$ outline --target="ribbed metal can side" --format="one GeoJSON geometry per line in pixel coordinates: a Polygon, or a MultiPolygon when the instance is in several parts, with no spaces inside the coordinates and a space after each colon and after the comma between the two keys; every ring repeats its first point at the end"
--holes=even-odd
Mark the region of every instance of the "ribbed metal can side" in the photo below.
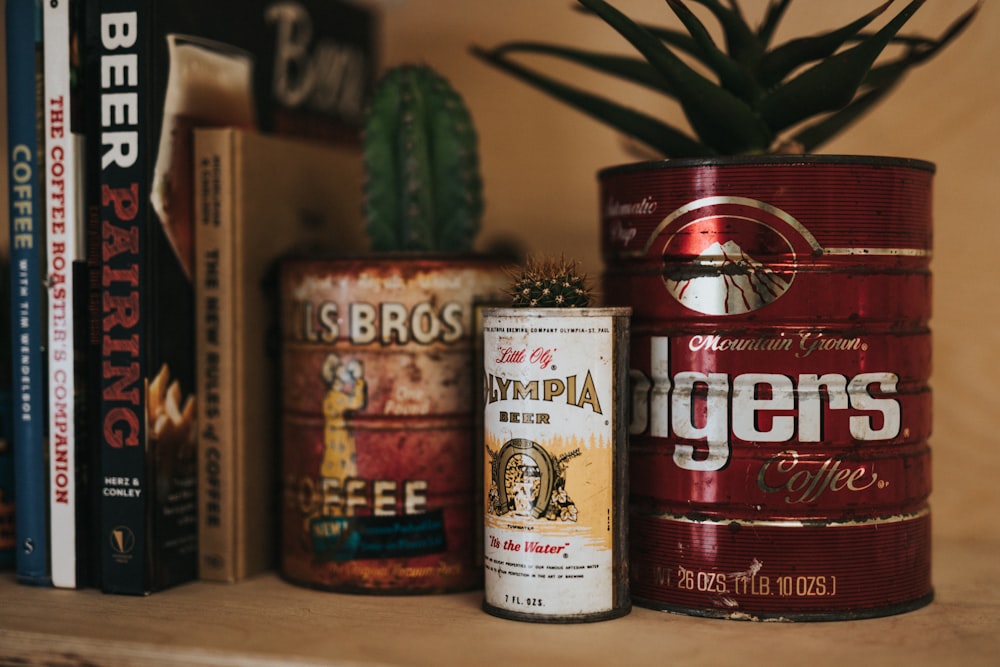
{"type": "Polygon", "coordinates": [[[920,606],[930,600],[931,388],[931,192],[933,164],[896,159],[811,156],[641,164],[601,171],[603,292],[608,303],[633,307],[631,354],[632,421],[630,427],[631,585],[637,604],[707,616],[823,620],[890,614],[920,606]]]}
{"type": "Polygon", "coordinates": [[[295,583],[340,592],[401,594],[451,592],[482,587],[482,567],[477,557],[479,528],[475,505],[477,483],[474,374],[476,339],[475,307],[499,299],[507,282],[505,264],[499,260],[361,258],[349,260],[288,260],[281,266],[281,325],[282,575],[295,583]]]}

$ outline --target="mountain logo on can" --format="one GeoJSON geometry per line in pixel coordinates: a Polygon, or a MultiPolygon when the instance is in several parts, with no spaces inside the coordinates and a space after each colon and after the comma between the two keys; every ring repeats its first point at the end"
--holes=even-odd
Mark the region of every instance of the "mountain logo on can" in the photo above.
{"type": "Polygon", "coordinates": [[[801,257],[821,253],[822,249],[805,227],[785,211],[761,201],[742,197],[715,196],[699,199],[677,209],[665,218],[650,237],[647,250],[657,243],[657,239],[664,239],[661,251],[663,283],[668,293],[686,308],[705,315],[730,316],[747,314],[777,301],[791,288],[801,257]]]}

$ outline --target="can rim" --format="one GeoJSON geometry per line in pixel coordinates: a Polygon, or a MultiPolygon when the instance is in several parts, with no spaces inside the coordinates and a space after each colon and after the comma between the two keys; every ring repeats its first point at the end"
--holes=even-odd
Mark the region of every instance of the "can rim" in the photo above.
{"type": "Polygon", "coordinates": [[[864,620],[907,613],[929,605],[934,599],[935,593],[932,588],[929,592],[914,599],[882,607],[819,611],[760,612],[754,611],[742,612],[684,605],[669,604],[633,595],[633,603],[638,607],[698,617],[745,622],[813,622],[864,620]]]}
{"type": "Polygon", "coordinates": [[[391,251],[340,253],[328,252],[322,251],[292,251],[279,258],[277,264],[308,264],[312,263],[347,266],[362,264],[373,268],[404,266],[415,267],[430,265],[440,268],[452,268],[509,266],[516,263],[516,258],[508,254],[476,251],[450,253],[441,251],[426,252],[418,251],[391,251]]]}
{"type": "Polygon", "coordinates": [[[599,317],[630,318],[633,308],[624,306],[602,306],[571,308],[565,308],[553,307],[543,308],[500,306],[489,306],[482,309],[483,317],[517,316],[526,319],[536,319],[548,317],[599,317]]]}
{"type": "Polygon", "coordinates": [[[598,171],[599,178],[624,173],[661,170],[706,167],[717,168],[737,166],[841,165],[862,165],[876,168],[893,167],[914,169],[934,173],[937,167],[933,162],[912,158],[870,155],[836,154],[785,154],[779,155],[768,154],[764,155],[742,155],[699,158],[682,158],[642,161],[609,166],[598,171]]]}

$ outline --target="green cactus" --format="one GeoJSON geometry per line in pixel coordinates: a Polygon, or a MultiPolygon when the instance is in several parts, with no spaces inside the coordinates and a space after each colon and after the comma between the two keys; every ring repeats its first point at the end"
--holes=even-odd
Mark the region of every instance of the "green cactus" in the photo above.
{"type": "Polygon", "coordinates": [[[976,14],[981,2],[964,13],[937,39],[899,33],[901,28],[926,0],[912,0],[880,28],[866,33],[866,28],[892,5],[891,0],[838,29],[772,46],[771,41],[792,0],[770,0],[756,29],[747,22],[738,0],[667,0],[667,5],[686,30],[639,24],[604,0],[579,0],[582,11],[597,16],[627,40],[641,57],[602,53],[538,42],[517,41],[489,49],[473,47],[472,52],[486,62],[643,143],[667,157],[705,157],[721,155],[812,151],[845,129],[893,90],[908,70],[930,59],[962,32],[976,14]],[[643,112],[541,74],[512,59],[511,55],[540,54],[566,60],[604,74],[649,88],[677,101],[688,119],[689,133],[643,112]],[[710,30],[687,5],[702,5],[722,29],[724,44],[717,44],[710,30]],[[899,46],[900,53],[878,60],[888,45],[899,46]],[[691,58],[704,68],[688,64],[691,58]]]}
{"type": "Polygon", "coordinates": [[[377,86],[365,123],[363,146],[366,177],[364,210],[372,250],[379,251],[465,252],[470,250],[480,226],[483,204],[476,135],[470,114],[463,100],[446,79],[426,65],[402,65],[389,70],[377,86]]]}
{"type": "Polygon", "coordinates": [[[583,308],[590,305],[591,291],[587,281],[587,276],[577,270],[577,263],[562,259],[547,259],[529,259],[522,268],[512,275],[511,297],[513,307],[548,308],[583,308]]]}

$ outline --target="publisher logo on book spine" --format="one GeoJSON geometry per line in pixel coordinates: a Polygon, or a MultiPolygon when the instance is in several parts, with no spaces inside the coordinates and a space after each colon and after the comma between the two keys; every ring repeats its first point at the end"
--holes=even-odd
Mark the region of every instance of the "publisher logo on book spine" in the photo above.
{"type": "Polygon", "coordinates": [[[668,292],[684,307],[706,315],[729,316],[747,314],[777,301],[791,288],[797,271],[799,257],[812,255],[821,248],[814,237],[796,220],[784,211],[761,201],[739,197],[709,197],[689,203],[667,216],[650,237],[648,248],[662,238],[663,283],[668,292]]]}
{"type": "Polygon", "coordinates": [[[112,553],[112,557],[115,562],[124,563],[131,560],[136,541],[134,532],[128,526],[116,526],[109,532],[109,540],[112,553]]]}

